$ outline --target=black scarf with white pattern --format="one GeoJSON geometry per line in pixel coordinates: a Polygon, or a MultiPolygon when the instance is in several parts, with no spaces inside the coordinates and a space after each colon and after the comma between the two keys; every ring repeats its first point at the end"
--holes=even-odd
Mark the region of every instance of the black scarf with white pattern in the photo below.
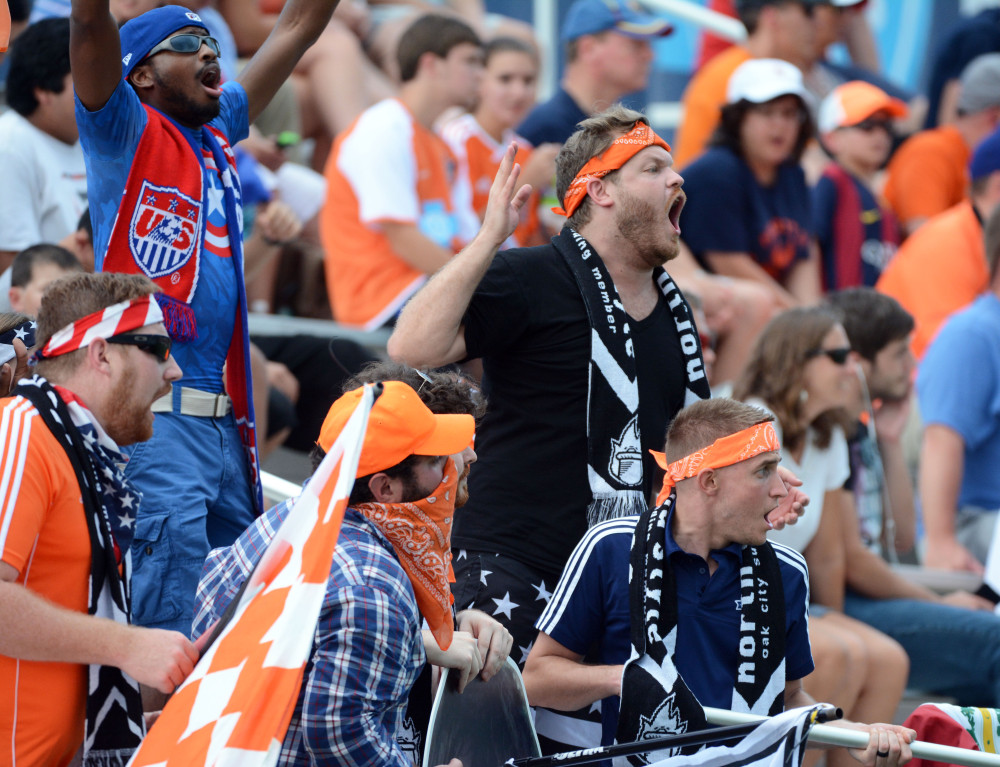
{"type": "MultiPolygon", "coordinates": [[[[705,711],[676,668],[674,658],[677,641],[678,613],[676,580],[665,547],[670,514],[677,497],[673,492],[661,506],[645,511],[636,526],[630,556],[629,593],[632,652],[623,672],[617,742],[625,743],[707,728],[705,711]]],[[[740,573],[740,612],[739,657],[730,710],[772,716],[783,711],[785,676],[785,618],[783,586],[777,557],[769,543],[758,546],[743,546],[740,573]]],[[[634,765],[649,764],[648,754],[626,757],[634,765]]],[[[686,754],[698,750],[700,746],[686,749],[686,754]]],[[[706,663],[719,660],[706,658],[706,663]]]]}

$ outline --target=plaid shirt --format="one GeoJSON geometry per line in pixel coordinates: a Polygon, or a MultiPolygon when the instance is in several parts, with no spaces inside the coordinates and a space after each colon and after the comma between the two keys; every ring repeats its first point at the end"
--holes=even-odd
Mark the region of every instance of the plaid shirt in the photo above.
{"type": "MultiPolygon", "coordinates": [[[[425,662],[420,615],[409,579],[394,555],[391,544],[376,527],[348,507],[342,525],[324,601],[298,701],[279,757],[279,765],[412,766],[412,761],[397,742],[412,738],[404,722],[407,697],[425,662]]],[[[201,634],[221,616],[262,554],[291,507],[292,499],[272,508],[247,529],[231,547],[213,550],[207,559],[197,593],[193,637],[201,634]]]]}

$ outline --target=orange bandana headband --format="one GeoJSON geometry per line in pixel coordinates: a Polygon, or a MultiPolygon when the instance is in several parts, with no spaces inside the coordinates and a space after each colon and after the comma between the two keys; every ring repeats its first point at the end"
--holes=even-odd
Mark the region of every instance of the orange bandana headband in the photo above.
{"type": "Polygon", "coordinates": [[[710,445],[668,465],[664,452],[650,451],[659,466],[666,472],[661,490],[656,500],[656,507],[660,506],[666,500],[676,483],[684,479],[696,476],[701,470],[709,468],[716,469],[735,464],[752,458],[762,453],[780,451],[781,446],[772,422],[765,422],[716,440],[710,445]]]}
{"type": "Polygon", "coordinates": [[[662,146],[667,152],[671,151],[670,146],[645,123],[637,122],[631,131],[615,139],[611,146],[603,153],[588,160],[571,182],[564,197],[563,207],[554,207],[551,211],[567,217],[571,216],[584,200],[587,193],[587,183],[593,179],[598,179],[620,168],[637,153],[651,145],[662,146]]]}

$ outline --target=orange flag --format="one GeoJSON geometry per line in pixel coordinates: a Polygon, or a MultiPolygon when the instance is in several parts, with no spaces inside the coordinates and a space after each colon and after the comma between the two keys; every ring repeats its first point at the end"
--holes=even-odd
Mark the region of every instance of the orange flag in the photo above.
{"type": "Polygon", "coordinates": [[[297,701],[304,667],[311,651],[314,630],[326,591],[334,551],[347,500],[354,481],[369,414],[374,397],[369,384],[359,405],[294,505],[251,576],[232,619],[174,695],[130,762],[130,767],[182,767],[237,764],[247,767],[274,764],[297,701]]]}
{"type": "Polygon", "coordinates": [[[0,53],[7,50],[9,43],[11,28],[11,18],[7,0],[0,0],[0,53]]]}

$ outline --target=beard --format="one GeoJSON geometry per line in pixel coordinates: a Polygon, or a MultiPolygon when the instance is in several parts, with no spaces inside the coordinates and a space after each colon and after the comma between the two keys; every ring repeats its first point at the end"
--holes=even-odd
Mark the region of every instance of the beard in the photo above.
{"type": "Polygon", "coordinates": [[[471,470],[471,464],[467,464],[464,469],[462,474],[459,479],[456,491],[455,508],[457,509],[465,505],[468,501],[470,497],[467,480],[471,470]]]}
{"type": "Polygon", "coordinates": [[[678,255],[679,247],[676,237],[667,229],[669,225],[664,210],[656,208],[653,204],[624,192],[615,212],[615,223],[621,236],[636,250],[644,265],[650,268],[661,266],[678,255]]]}
{"type": "MultiPolygon", "coordinates": [[[[141,402],[137,397],[135,390],[136,374],[131,368],[126,368],[121,378],[112,391],[111,400],[116,406],[104,425],[106,433],[120,446],[147,441],[153,436],[151,402],[141,402]]],[[[157,397],[165,392],[160,391],[157,397]]]]}
{"type": "MultiPolygon", "coordinates": [[[[204,103],[200,103],[186,93],[184,88],[180,82],[180,78],[175,76],[165,76],[154,68],[152,72],[152,76],[158,89],[164,112],[185,126],[199,128],[217,117],[220,113],[221,105],[219,100],[211,100],[204,103]]],[[[200,69],[199,74],[195,81],[200,86],[200,69]]]]}

